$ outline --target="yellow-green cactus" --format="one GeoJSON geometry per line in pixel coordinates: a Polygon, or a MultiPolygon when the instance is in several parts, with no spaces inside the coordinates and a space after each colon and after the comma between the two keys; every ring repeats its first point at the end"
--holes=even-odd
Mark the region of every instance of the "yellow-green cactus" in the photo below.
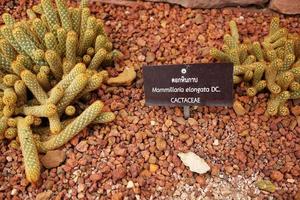
{"type": "Polygon", "coordinates": [[[49,76],[45,73],[41,71],[37,74],[37,79],[39,83],[45,91],[49,91],[51,87],[49,80],[49,76]]]}
{"type": "Polygon", "coordinates": [[[37,149],[33,139],[33,135],[30,126],[31,124],[24,118],[18,118],[17,124],[18,136],[19,139],[22,152],[24,165],[25,167],[25,172],[27,180],[32,183],[36,183],[39,179],[40,175],[40,163],[39,161],[37,149]]]}
{"type": "Polygon", "coordinates": [[[45,58],[49,65],[52,72],[52,73],[57,80],[59,80],[61,79],[63,74],[61,58],[60,57],[56,52],[52,50],[48,50],[45,54],[45,58]]]}
{"type": "Polygon", "coordinates": [[[12,17],[9,13],[5,13],[3,14],[2,15],[2,19],[5,24],[9,26],[13,26],[15,24],[15,20],[13,16],[12,17]]]}
{"type": "Polygon", "coordinates": [[[46,46],[48,50],[58,51],[58,42],[56,37],[52,32],[48,32],[45,34],[44,41],[46,46]]]}
{"type": "Polygon", "coordinates": [[[281,90],[285,90],[288,89],[289,85],[293,82],[294,78],[294,76],[292,72],[286,71],[288,72],[285,72],[277,76],[276,81],[276,83],[283,89],[281,90]]]}
{"type": "Polygon", "coordinates": [[[45,103],[48,98],[48,97],[47,93],[46,93],[38,82],[36,77],[33,73],[28,70],[23,70],[20,75],[25,84],[28,88],[33,94],[38,101],[42,104],[45,103]]]}
{"type": "Polygon", "coordinates": [[[50,29],[53,30],[55,26],[55,25],[59,25],[59,20],[57,14],[57,13],[54,9],[52,5],[52,4],[51,0],[42,0],[41,3],[42,8],[46,18],[50,29]]]}
{"type": "Polygon", "coordinates": [[[4,134],[5,138],[10,140],[14,139],[17,135],[17,128],[13,127],[8,127],[10,128],[7,128],[4,134]]]}
{"type": "Polygon", "coordinates": [[[115,118],[116,117],[114,113],[112,112],[104,112],[100,114],[92,123],[93,124],[99,124],[108,123],[112,122],[115,118]]]}
{"type": "Polygon", "coordinates": [[[81,12],[79,8],[75,8],[71,10],[71,14],[72,22],[73,30],[75,30],[78,36],[79,35],[80,35],[81,18],[81,12]]]}
{"type": "Polygon", "coordinates": [[[76,54],[78,46],[78,37],[76,33],[77,32],[71,31],[67,33],[66,44],[66,59],[71,62],[74,63],[75,63],[76,58],[76,54]]]}
{"type": "Polygon", "coordinates": [[[18,101],[21,103],[26,103],[27,99],[27,89],[25,84],[24,81],[20,80],[19,80],[15,82],[14,87],[15,92],[17,96],[18,101]]]}
{"type": "Polygon", "coordinates": [[[57,113],[56,111],[56,113],[48,118],[49,120],[49,124],[50,130],[52,134],[57,134],[61,131],[62,127],[59,116],[57,113]]]}
{"type": "Polygon", "coordinates": [[[88,78],[86,74],[82,73],[82,74],[77,75],[66,90],[65,90],[63,98],[57,103],[58,112],[60,115],[64,112],[65,108],[76,98],[76,96],[80,94],[88,83],[88,78]]]}
{"type": "Polygon", "coordinates": [[[8,118],[12,116],[14,114],[16,107],[16,105],[5,105],[2,111],[4,116],[8,118]]]}
{"type": "Polygon", "coordinates": [[[13,148],[14,149],[19,149],[20,148],[20,144],[15,140],[11,140],[13,141],[10,141],[9,147],[13,148]]]}
{"type": "Polygon", "coordinates": [[[17,126],[17,122],[15,118],[8,118],[7,121],[7,125],[10,127],[16,127],[17,126]]]}
{"type": "Polygon", "coordinates": [[[2,99],[4,104],[7,105],[12,106],[10,105],[15,105],[17,101],[17,96],[14,90],[15,89],[10,88],[8,88],[4,90],[4,93],[2,99]]]}
{"type": "Polygon", "coordinates": [[[18,76],[14,74],[8,74],[4,76],[3,79],[3,83],[7,86],[11,87],[14,86],[15,82],[19,80],[20,80],[19,76],[18,76]]]}
{"type": "Polygon", "coordinates": [[[72,106],[67,106],[65,110],[65,114],[69,116],[73,116],[76,112],[76,108],[75,107],[71,105],[72,106]]]}
{"type": "Polygon", "coordinates": [[[254,84],[254,86],[247,89],[247,95],[250,96],[254,96],[259,92],[266,88],[267,84],[268,83],[264,80],[259,81],[255,86],[254,84]]]}
{"type": "Polygon", "coordinates": [[[0,118],[0,135],[3,135],[5,131],[8,127],[7,120],[8,122],[8,117],[3,116],[1,117],[0,118]]]}
{"type": "Polygon", "coordinates": [[[9,60],[15,60],[15,59],[17,55],[17,53],[13,47],[7,40],[3,39],[1,39],[0,42],[0,48],[1,52],[5,58],[6,57],[9,60]]]}
{"type": "Polygon", "coordinates": [[[98,50],[91,61],[88,68],[91,69],[95,69],[95,70],[99,68],[100,65],[104,60],[107,54],[107,51],[104,49],[102,48],[98,50]]]}
{"type": "Polygon", "coordinates": [[[72,24],[71,17],[66,5],[64,1],[62,0],[55,0],[59,15],[61,20],[62,26],[66,31],[69,31],[73,29],[72,24]]]}
{"type": "Polygon", "coordinates": [[[38,117],[49,117],[55,115],[57,112],[57,107],[53,104],[44,104],[42,105],[36,106],[24,107],[23,109],[23,113],[26,115],[32,115],[38,117]]]}
{"type": "Polygon", "coordinates": [[[269,100],[267,106],[267,113],[272,116],[277,114],[278,112],[278,108],[280,104],[284,104],[291,96],[291,95],[288,91],[284,91],[282,92],[277,96],[272,99],[269,100]]]}
{"type": "Polygon", "coordinates": [[[280,28],[280,21],[279,17],[273,17],[270,23],[269,28],[269,35],[272,35],[277,32],[280,28]]]}
{"type": "Polygon", "coordinates": [[[50,138],[49,140],[42,143],[42,149],[45,150],[52,150],[60,147],[65,144],[77,134],[81,131],[93,121],[98,116],[99,116],[103,107],[103,103],[101,101],[97,101],[92,104],[85,110],[72,122],[64,129],[58,134],[50,138]]]}

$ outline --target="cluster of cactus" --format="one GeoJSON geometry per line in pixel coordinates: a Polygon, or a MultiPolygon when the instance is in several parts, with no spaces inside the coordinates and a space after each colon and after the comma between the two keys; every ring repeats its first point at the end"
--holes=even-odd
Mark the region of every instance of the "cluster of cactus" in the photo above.
{"type": "Polygon", "coordinates": [[[127,68],[119,76],[110,78],[104,67],[108,65],[112,65],[114,60],[120,57],[121,53],[113,48],[112,44],[104,31],[102,22],[91,15],[86,1],[82,1],[79,8],[68,8],[64,0],[55,0],[55,4],[50,0],[42,0],[41,3],[27,10],[28,20],[16,21],[10,14],[4,13],[2,17],[4,24],[0,29],[0,140],[5,138],[11,141],[10,146],[15,148],[20,147],[22,152],[26,176],[30,182],[35,183],[40,177],[40,163],[38,157],[38,153],[56,149],[67,143],[73,137],[91,123],[106,123],[114,120],[115,116],[113,112],[102,112],[103,104],[100,100],[94,102],[82,112],[78,109],[77,102],[89,96],[91,92],[99,88],[102,83],[117,85],[124,84],[129,85],[136,75],[134,68],[127,68]]]}
{"type": "Polygon", "coordinates": [[[247,88],[247,96],[254,96],[259,92],[267,89],[270,93],[270,97],[267,104],[266,114],[273,116],[274,115],[280,115],[282,116],[289,115],[289,109],[285,103],[290,99],[296,99],[300,98],[300,36],[296,34],[292,34],[287,31],[287,29],[280,27],[280,19],[277,17],[273,17],[271,21],[269,29],[269,34],[260,42],[258,41],[252,42],[246,39],[241,44],[237,26],[235,21],[230,21],[229,24],[231,34],[224,34],[224,43],[221,50],[213,47],[210,52],[212,57],[220,61],[233,63],[234,67],[233,81],[235,85],[243,82],[247,88]]]}

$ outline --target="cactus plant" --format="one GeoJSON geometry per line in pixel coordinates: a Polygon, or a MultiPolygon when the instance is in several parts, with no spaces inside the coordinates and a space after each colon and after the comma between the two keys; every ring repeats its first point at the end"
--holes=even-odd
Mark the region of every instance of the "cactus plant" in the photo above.
{"type": "MultiPolygon", "coordinates": [[[[105,65],[110,64],[122,55],[119,51],[113,50],[113,46],[108,37],[103,30],[103,23],[91,15],[86,0],[82,1],[79,8],[69,8],[64,0],[55,0],[55,7],[52,0],[41,0],[41,3],[27,10],[28,20],[17,21],[10,14],[3,14],[2,18],[5,23],[0,29],[0,73],[1,77],[0,88],[0,139],[10,140],[10,147],[19,148],[18,140],[22,151],[26,177],[31,183],[36,183],[39,179],[41,167],[39,162],[38,153],[58,148],[64,145],[73,137],[90,124],[98,124],[109,123],[115,119],[115,114],[111,112],[102,112],[103,105],[102,101],[96,101],[86,108],[77,109],[78,104],[82,105],[83,97],[96,90],[104,83],[108,83],[115,85],[129,85],[134,79],[136,74],[133,68],[127,68],[117,77],[110,79],[108,72],[104,69],[105,65]]],[[[299,73],[295,71],[290,73],[299,73]]]]}
{"type": "Polygon", "coordinates": [[[248,87],[246,91],[248,96],[253,96],[266,88],[271,93],[267,108],[266,113],[270,115],[287,115],[289,110],[285,103],[288,99],[295,99],[300,97],[300,71],[298,67],[300,62],[298,54],[299,44],[299,40],[300,36],[291,36],[286,29],[280,27],[280,21],[278,17],[274,17],[271,21],[269,28],[269,34],[264,38],[262,42],[256,41],[252,43],[246,42],[244,44],[239,41],[238,29],[234,21],[229,21],[229,27],[232,34],[224,34],[224,44],[222,50],[213,47],[210,52],[212,57],[223,62],[232,62],[234,66],[234,73],[233,80],[234,84],[238,84],[244,81],[248,87]]]}

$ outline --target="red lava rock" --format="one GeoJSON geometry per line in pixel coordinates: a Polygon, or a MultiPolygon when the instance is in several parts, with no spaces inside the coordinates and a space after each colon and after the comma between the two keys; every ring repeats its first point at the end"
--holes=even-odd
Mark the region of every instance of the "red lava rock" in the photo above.
{"type": "Polygon", "coordinates": [[[123,167],[118,167],[114,170],[113,170],[112,174],[113,176],[113,180],[114,182],[121,179],[126,176],[126,169],[123,167]]]}
{"type": "Polygon", "coordinates": [[[273,172],[272,170],[271,177],[274,181],[280,182],[279,181],[283,180],[284,176],[283,175],[280,171],[274,170],[273,172]]]}
{"type": "Polygon", "coordinates": [[[299,116],[300,114],[300,106],[298,105],[297,105],[291,108],[292,115],[293,114],[295,116],[299,116]]]}
{"type": "Polygon", "coordinates": [[[48,151],[43,157],[42,155],[41,161],[44,167],[48,168],[49,169],[56,167],[57,167],[65,161],[66,157],[66,155],[64,151],[60,150],[54,150],[52,151],[48,151]]]}
{"type": "Polygon", "coordinates": [[[123,194],[120,192],[116,192],[118,193],[114,193],[111,198],[111,200],[122,200],[123,198],[123,194]]]}
{"type": "Polygon", "coordinates": [[[115,155],[120,156],[125,156],[127,152],[128,151],[124,148],[120,147],[120,145],[117,145],[114,149],[114,151],[115,155]]]}
{"type": "Polygon", "coordinates": [[[236,157],[236,159],[240,160],[241,162],[246,163],[247,159],[247,158],[246,154],[242,151],[241,150],[237,150],[235,153],[236,157]]]}
{"type": "Polygon", "coordinates": [[[300,14],[299,2],[292,0],[271,0],[269,5],[269,9],[270,8],[277,11],[281,13],[288,14],[300,14]]]}
{"type": "Polygon", "coordinates": [[[139,165],[135,163],[132,165],[131,164],[129,171],[130,169],[130,173],[133,178],[137,177],[139,174],[141,169],[139,165]]]}
{"type": "Polygon", "coordinates": [[[36,200],[49,200],[52,194],[52,192],[53,191],[50,190],[40,193],[36,196],[36,200]]]}
{"type": "Polygon", "coordinates": [[[206,181],[205,177],[201,176],[203,175],[198,175],[196,178],[197,183],[201,186],[199,187],[204,187],[206,185],[206,181]]]}
{"type": "Polygon", "coordinates": [[[87,141],[83,140],[85,141],[82,141],[78,144],[77,144],[75,148],[76,148],[77,151],[82,152],[82,153],[87,151],[89,145],[88,145],[87,141]]]}
{"type": "Polygon", "coordinates": [[[211,175],[214,176],[218,176],[219,172],[220,172],[220,168],[217,166],[215,165],[211,167],[211,175]]]}

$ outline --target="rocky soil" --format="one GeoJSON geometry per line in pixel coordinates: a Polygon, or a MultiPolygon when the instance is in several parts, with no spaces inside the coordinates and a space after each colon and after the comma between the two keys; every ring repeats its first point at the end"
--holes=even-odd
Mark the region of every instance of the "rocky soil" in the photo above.
{"type": "MultiPolygon", "coordinates": [[[[131,87],[108,87],[103,85],[93,97],[103,100],[107,105],[105,109],[114,111],[117,115],[116,120],[108,125],[89,127],[58,151],[47,154],[41,159],[45,165],[40,182],[36,185],[30,185],[25,179],[20,150],[9,148],[7,142],[0,142],[0,199],[111,199],[115,200],[124,199],[208,199],[287,199],[300,199],[300,116],[300,107],[295,107],[289,117],[268,117],[263,114],[266,108],[267,94],[260,94],[253,98],[248,98],[242,85],[236,89],[236,99],[240,102],[242,111],[237,108],[207,107],[193,107],[190,118],[185,121],[181,107],[170,107],[146,106],[143,90],[142,65],[151,64],[211,62],[208,50],[213,46],[217,47],[221,45],[223,35],[229,30],[228,23],[232,18],[237,21],[242,38],[258,39],[266,35],[271,17],[276,14],[266,10],[242,9],[231,9],[193,10],[161,3],[141,3],[128,6],[119,6],[108,4],[98,5],[94,3],[91,7],[97,16],[105,20],[106,29],[113,41],[115,47],[124,53],[125,59],[109,70],[112,75],[125,66],[134,66],[139,73],[137,81],[131,87]],[[206,160],[211,167],[211,171],[204,175],[197,175],[184,166],[177,155],[177,152],[192,151],[206,160]],[[258,189],[254,183],[260,179],[269,179],[278,187],[275,193],[269,193],[258,189]],[[52,156],[56,157],[50,162],[48,158],[52,156]]],[[[300,17],[281,17],[282,24],[291,31],[300,33],[300,17]]],[[[11,7],[11,13],[18,17],[23,16],[24,7],[11,7]]],[[[7,4],[1,7],[3,11],[8,9],[7,4]]]]}

